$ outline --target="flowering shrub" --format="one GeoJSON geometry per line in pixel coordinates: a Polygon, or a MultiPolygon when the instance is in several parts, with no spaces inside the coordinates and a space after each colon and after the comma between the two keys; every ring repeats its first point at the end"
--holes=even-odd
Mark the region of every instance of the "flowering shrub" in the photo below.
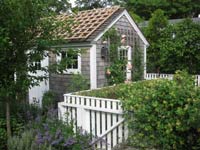
{"type": "Polygon", "coordinates": [[[46,117],[40,116],[39,116],[33,121],[29,124],[27,128],[21,135],[17,136],[15,136],[9,139],[9,144],[8,146],[9,150],[65,150],[63,149],[70,150],[83,150],[88,149],[88,150],[92,149],[90,145],[90,135],[89,135],[85,132],[79,129],[76,133],[73,131],[73,127],[71,124],[67,124],[57,119],[57,110],[52,109],[48,112],[46,117]]]}
{"type": "Polygon", "coordinates": [[[180,72],[174,76],[174,80],[155,80],[140,82],[124,87],[123,91],[126,91],[126,95],[124,94],[122,98],[123,107],[126,113],[125,114],[128,123],[129,131],[133,131],[129,138],[131,145],[139,147],[141,149],[150,149],[152,148],[168,150],[189,150],[187,149],[195,150],[200,149],[200,116],[199,112],[200,108],[200,89],[194,86],[194,80],[187,75],[185,72],[180,72]]]}
{"type": "Polygon", "coordinates": [[[126,65],[126,61],[122,60],[117,60],[111,64],[106,70],[107,80],[108,78],[108,84],[110,85],[122,83],[124,82],[126,77],[125,74],[125,69],[124,69],[126,65]]]}
{"type": "Polygon", "coordinates": [[[194,86],[194,79],[185,72],[178,71],[174,77],[174,80],[161,79],[157,80],[139,81],[134,83],[128,84],[122,84],[112,87],[103,88],[103,89],[80,93],[81,95],[85,95],[97,97],[109,98],[122,99],[122,104],[125,114],[126,121],[128,125],[129,131],[129,141],[131,145],[140,149],[151,149],[174,150],[199,150],[200,148],[200,88],[194,86]]]}

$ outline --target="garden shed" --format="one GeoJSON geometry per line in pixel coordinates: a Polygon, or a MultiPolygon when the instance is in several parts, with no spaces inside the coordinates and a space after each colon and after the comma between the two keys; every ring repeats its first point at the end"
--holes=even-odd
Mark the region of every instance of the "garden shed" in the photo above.
{"type": "MultiPolygon", "coordinates": [[[[60,55],[50,54],[47,59],[46,64],[51,64],[60,61],[63,57],[67,57],[67,53],[68,49],[75,48],[80,49],[84,49],[84,53],[82,53],[73,58],[75,63],[67,68],[65,72],[60,74],[49,73],[49,80],[45,83],[41,83],[40,90],[38,86],[30,89],[29,94],[29,101],[34,99],[40,103],[41,99],[42,93],[47,90],[51,90],[57,94],[59,100],[62,101],[63,99],[63,94],[69,92],[68,89],[71,79],[73,75],[78,73],[82,75],[88,79],[90,85],[90,89],[100,88],[107,85],[106,74],[106,68],[109,64],[107,57],[109,52],[108,43],[103,40],[103,36],[110,28],[115,28],[118,34],[123,38],[125,38],[123,45],[127,48],[127,52],[125,54],[128,60],[132,59],[135,45],[136,41],[142,55],[142,62],[144,70],[144,78],[146,74],[146,49],[149,44],[139,28],[127,11],[123,8],[116,6],[112,7],[95,9],[91,10],[81,11],[76,14],[72,15],[74,19],[75,24],[71,27],[71,33],[70,35],[66,32],[59,33],[69,42],[65,45],[58,45],[65,53],[60,55]],[[40,92],[39,97],[37,97],[38,93],[36,92],[40,92]]],[[[69,18],[67,14],[59,15],[59,19],[63,20],[69,18]]],[[[127,71],[127,77],[130,81],[130,75],[128,75],[128,69],[127,71]]]]}

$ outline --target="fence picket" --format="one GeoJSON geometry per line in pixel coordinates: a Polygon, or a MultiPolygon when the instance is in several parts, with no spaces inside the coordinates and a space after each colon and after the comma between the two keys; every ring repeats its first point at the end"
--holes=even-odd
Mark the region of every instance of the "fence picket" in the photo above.
{"type": "MultiPolygon", "coordinates": [[[[172,80],[174,75],[172,74],[165,74],[151,73],[147,73],[146,76],[146,78],[144,79],[149,80],[160,78],[166,78],[172,80]]],[[[195,78],[195,84],[196,86],[200,86],[200,75],[196,75],[195,78]]]]}
{"type": "Polygon", "coordinates": [[[121,129],[120,131],[120,125],[123,129],[122,125],[123,121],[122,112],[123,112],[119,100],[109,99],[97,98],[85,96],[80,96],[69,94],[65,94],[64,97],[64,102],[62,102],[58,104],[59,110],[59,118],[65,120],[61,117],[66,113],[68,114],[68,119],[65,121],[74,121],[74,130],[77,131],[77,127],[81,127],[85,130],[90,133],[94,136],[93,141],[93,143],[97,149],[111,150],[114,147],[122,141],[122,135],[126,134],[128,133],[122,133],[125,132],[121,129]]]}

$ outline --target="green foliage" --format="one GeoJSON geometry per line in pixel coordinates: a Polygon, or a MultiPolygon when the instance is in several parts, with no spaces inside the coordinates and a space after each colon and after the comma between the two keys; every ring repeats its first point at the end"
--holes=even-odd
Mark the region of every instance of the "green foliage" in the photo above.
{"type": "Polygon", "coordinates": [[[138,15],[146,20],[147,20],[151,17],[150,15],[157,9],[162,9],[166,14],[169,18],[173,18],[173,19],[177,18],[194,17],[194,16],[197,17],[199,13],[200,3],[199,1],[193,0],[178,0],[174,1],[170,0],[128,0],[126,4],[126,8],[129,10],[134,12],[138,15]]]}
{"type": "Polygon", "coordinates": [[[119,58],[119,51],[118,51],[120,46],[121,46],[120,40],[120,36],[115,28],[112,28],[106,32],[103,37],[103,40],[107,40],[109,44],[109,63],[110,63],[109,67],[107,67],[105,71],[107,76],[106,76],[108,80],[108,84],[110,85],[122,83],[125,81],[125,67],[127,62],[124,60],[119,58]]]}
{"type": "Polygon", "coordinates": [[[54,108],[55,107],[57,102],[55,98],[55,93],[51,91],[48,91],[43,94],[42,103],[43,112],[44,110],[45,112],[51,108],[54,108]]]}
{"type": "MultiPolygon", "coordinates": [[[[6,120],[3,116],[1,119],[0,117],[0,149],[6,149],[7,143],[7,139],[6,124],[6,120]]],[[[11,128],[13,135],[16,135],[20,133],[24,128],[24,122],[18,118],[12,117],[11,116],[11,120],[12,130],[11,128]]]]}
{"type": "MultiPolygon", "coordinates": [[[[11,105],[11,124],[11,128],[12,134],[13,136],[18,135],[25,129],[26,124],[27,124],[32,120],[34,120],[37,116],[38,115],[42,113],[40,109],[37,107],[29,105],[30,104],[22,103],[23,102],[19,103],[13,102],[11,105]]],[[[6,149],[7,143],[7,139],[6,124],[6,120],[4,112],[5,112],[5,105],[4,103],[0,103],[1,104],[0,113],[0,149],[6,149]]]]}
{"type": "Polygon", "coordinates": [[[74,74],[73,73],[72,78],[70,82],[69,87],[67,87],[67,91],[74,92],[84,90],[88,90],[90,88],[90,84],[88,79],[82,75],[80,74],[74,74]]]}
{"type": "Polygon", "coordinates": [[[57,110],[51,109],[47,112],[47,116],[39,116],[34,120],[29,123],[27,127],[22,134],[9,138],[8,147],[9,150],[61,150],[65,149],[76,150],[89,149],[91,148],[89,144],[90,142],[90,136],[86,133],[83,131],[78,129],[76,133],[73,131],[73,127],[72,124],[68,124],[62,121],[57,119],[57,110]]]}
{"type": "Polygon", "coordinates": [[[5,119],[1,118],[0,119],[0,149],[6,149],[6,141],[7,137],[6,128],[6,124],[5,119]]]}
{"type": "Polygon", "coordinates": [[[13,137],[8,139],[8,150],[32,150],[36,149],[34,142],[35,138],[34,135],[34,131],[32,130],[27,130],[23,132],[20,137],[18,136],[13,136],[13,137]]]}
{"type": "MultiPolygon", "coordinates": [[[[63,21],[55,19],[55,15],[65,8],[67,7],[65,3],[61,9],[61,5],[67,0],[51,0],[47,2],[46,0],[2,0],[0,3],[0,62],[0,101],[6,101],[8,108],[10,104],[14,101],[25,101],[28,89],[33,86],[39,84],[37,83],[47,78],[45,73],[48,72],[48,67],[41,67],[41,71],[43,71],[44,75],[36,75],[37,69],[34,64],[43,60],[47,55],[47,51],[54,53],[58,53],[60,49],[50,49],[50,47],[61,44],[66,43],[66,40],[63,40],[62,37],[56,34],[58,30],[63,29],[68,32],[70,32],[69,25],[72,24],[72,20],[63,21]]],[[[7,122],[7,130],[10,134],[10,120],[8,119],[7,122]]],[[[9,118],[9,109],[7,109],[7,117],[9,118]]],[[[57,69],[55,66],[55,70],[57,69]]]]}
{"type": "Polygon", "coordinates": [[[119,46],[121,46],[120,40],[120,36],[115,28],[112,28],[108,30],[103,36],[103,40],[104,40],[108,41],[109,47],[109,61],[112,63],[118,59],[119,59],[118,50],[119,46]]]}
{"type": "Polygon", "coordinates": [[[144,81],[140,81],[135,83],[129,84],[120,84],[116,86],[109,87],[91,91],[78,93],[79,94],[88,96],[108,98],[121,99],[122,104],[125,114],[126,121],[129,129],[129,143],[134,147],[141,149],[146,149],[183,150],[188,150],[189,147],[192,150],[198,150],[200,147],[200,112],[199,114],[200,106],[200,91],[199,87],[194,87],[194,78],[184,71],[177,71],[174,76],[174,80],[162,79],[144,81]]]}
{"type": "Polygon", "coordinates": [[[177,70],[185,70],[192,74],[199,74],[200,72],[200,53],[199,49],[200,37],[200,26],[198,23],[194,23],[191,19],[187,19],[183,21],[174,25],[169,26],[164,30],[162,32],[159,40],[158,41],[157,46],[159,47],[160,55],[160,61],[161,69],[160,67],[161,72],[166,73],[174,73],[176,69],[177,70]]]}
{"type": "Polygon", "coordinates": [[[129,9],[129,13],[133,19],[136,23],[140,23],[144,21],[141,17],[134,12],[130,10],[129,9]]]}
{"type": "Polygon", "coordinates": [[[123,60],[118,60],[114,62],[105,70],[110,71],[110,74],[107,74],[106,76],[108,80],[108,84],[110,85],[122,83],[124,82],[126,78],[125,69],[124,69],[126,65],[127,62],[123,60]]]}
{"type": "Polygon", "coordinates": [[[143,75],[144,69],[143,69],[144,67],[142,61],[143,59],[142,58],[141,49],[137,48],[140,47],[136,44],[138,43],[135,43],[135,48],[133,52],[133,56],[135,56],[131,58],[133,58],[132,64],[134,65],[132,71],[132,80],[134,81],[138,81],[143,79],[143,75]]]}
{"type": "Polygon", "coordinates": [[[198,74],[200,68],[199,59],[199,49],[200,37],[198,33],[200,32],[200,25],[196,23],[192,22],[192,20],[188,19],[174,25],[168,25],[167,20],[168,19],[164,16],[164,12],[158,9],[152,16],[149,22],[149,25],[146,31],[146,35],[150,44],[150,46],[147,51],[147,66],[148,72],[152,72],[173,73],[177,70],[186,70],[192,74],[198,74]]]}
{"type": "Polygon", "coordinates": [[[81,10],[85,10],[97,8],[103,8],[107,6],[118,5],[123,5],[125,2],[121,0],[76,0],[75,2],[77,6],[75,6],[77,7],[73,9],[77,10],[75,9],[81,10]]]}
{"type": "Polygon", "coordinates": [[[150,43],[150,47],[148,47],[147,52],[147,66],[148,72],[159,72],[160,66],[160,54],[161,56],[160,48],[158,43],[158,39],[159,41],[161,35],[161,31],[165,29],[167,27],[168,23],[168,22],[167,18],[162,10],[158,9],[153,13],[151,18],[150,18],[148,26],[145,31],[146,36],[147,38],[150,43]]]}
{"type": "Polygon", "coordinates": [[[200,89],[194,86],[194,81],[187,73],[183,72],[179,72],[174,76],[174,80],[155,80],[140,82],[124,87],[124,91],[128,94],[123,95],[123,107],[126,113],[125,115],[128,123],[128,126],[131,132],[129,139],[131,144],[138,147],[146,149],[154,148],[161,149],[169,150],[176,149],[187,150],[190,146],[190,149],[199,149],[200,143],[199,120],[200,98],[200,89]]]}
{"type": "Polygon", "coordinates": [[[78,92],[77,95],[89,96],[94,97],[104,98],[117,99],[121,97],[121,94],[120,89],[124,87],[125,86],[127,85],[121,84],[117,84],[117,85],[109,87],[105,87],[100,89],[92,90],[88,91],[78,92]]]}

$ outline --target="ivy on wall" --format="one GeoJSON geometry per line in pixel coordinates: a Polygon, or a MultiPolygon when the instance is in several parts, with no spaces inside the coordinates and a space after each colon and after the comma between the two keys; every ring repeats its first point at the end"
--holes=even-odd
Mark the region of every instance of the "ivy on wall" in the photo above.
{"type": "MultiPolygon", "coordinates": [[[[108,84],[110,85],[122,83],[126,80],[126,70],[127,60],[126,58],[120,57],[119,51],[119,47],[122,47],[121,38],[116,29],[114,28],[112,28],[106,32],[103,37],[103,41],[107,41],[108,49],[109,49],[108,58],[109,65],[106,69],[106,76],[108,80],[108,84]]],[[[138,41],[135,40],[133,53],[132,54],[132,60],[133,68],[131,65],[132,73],[132,80],[135,81],[142,80],[143,78],[143,67],[141,50],[139,47],[138,41]]]]}
{"type": "Polygon", "coordinates": [[[124,68],[126,65],[126,61],[119,58],[118,48],[121,46],[120,37],[120,36],[115,28],[112,28],[106,32],[103,37],[103,41],[107,41],[108,45],[109,45],[108,47],[109,51],[108,56],[109,65],[106,69],[106,75],[108,82],[109,86],[110,85],[116,84],[123,83],[125,79],[125,73],[124,68]]]}

